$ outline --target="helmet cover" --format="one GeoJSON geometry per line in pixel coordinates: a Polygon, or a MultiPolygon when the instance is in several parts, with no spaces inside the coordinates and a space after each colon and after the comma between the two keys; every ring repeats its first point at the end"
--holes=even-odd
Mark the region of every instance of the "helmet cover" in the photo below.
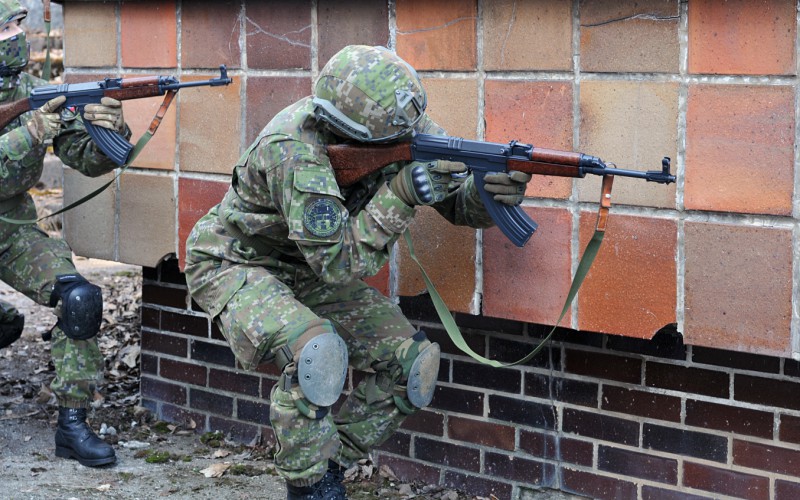
{"type": "Polygon", "coordinates": [[[322,70],[315,85],[313,102],[317,119],[329,125],[334,132],[341,136],[364,142],[388,142],[409,134],[424,114],[427,102],[426,95],[416,71],[406,62],[384,47],[355,45],[346,47],[333,56],[322,70]]]}

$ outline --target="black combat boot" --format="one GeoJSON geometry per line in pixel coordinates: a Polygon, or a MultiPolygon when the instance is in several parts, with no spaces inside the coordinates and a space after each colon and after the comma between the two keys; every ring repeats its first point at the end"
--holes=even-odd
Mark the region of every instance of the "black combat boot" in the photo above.
{"type": "Polygon", "coordinates": [[[287,500],[347,500],[346,490],[342,483],[344,476],[345,469],[331,460],[329,460],[328,470],[321,480],[312,485],[303,487],[293,486],[287,483],[287,500]]]}
{"type": "Polygon", "coordinates": [[[59,407],[58,424],[55,436],[56,452],[56,457],[77,459],[80,464],[94,467],[114,463],[116,459],[113,448],[97,436],[86,423],[87,410],[83,408],[71,408],[59,407]]]}

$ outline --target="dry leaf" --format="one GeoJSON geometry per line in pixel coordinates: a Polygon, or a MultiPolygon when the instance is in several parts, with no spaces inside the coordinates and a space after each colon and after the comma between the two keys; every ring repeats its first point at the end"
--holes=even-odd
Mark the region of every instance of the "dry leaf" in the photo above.
{"type": "Polygon", "coordinates": [[[212,458],[224,458],[230,455],[231,453],[230,451],[221,449],[218,449],[213,453],[212,458]]]}
{"type": "Polygon", "coordinates": [[[224,462],[226,463],[219,463],[213,464],[206,468],[200,471],[205,477],[210,478],[217,478],[223,476],[227,470],[231,467],[230,463],[224,462]]]}
{"type": "Polygon", "coordinates": [[[99,491],[108,491],[111,489],[111,485],[109,484],[104,484],[97,487],[95,488],[99,491]]]}

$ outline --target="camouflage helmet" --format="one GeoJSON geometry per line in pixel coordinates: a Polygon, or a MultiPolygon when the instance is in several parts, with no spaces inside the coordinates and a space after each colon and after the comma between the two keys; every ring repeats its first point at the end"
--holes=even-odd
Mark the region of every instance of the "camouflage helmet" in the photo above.
{"type": "Polygon", "coordinates": [[[427,102],[426,95],[416,71],[406,62],[384,47],[355,45],[346,47],[333,56],[323,69],[315,85],[313,101],[317,120],[325,123],[338,135],[364,142],[388,142],[409,134],[424,115],[427,102]]]}
{"type": "MultiPolygon", "coordinates": [[[[4,40],[0,40],[0,76],[6,77],[15,75],[22,71],[28,63],[29,55],[29,47],[27,43],[25,33],[23,32],[4,40]]],[[[27,10],[22,6],[18,0],[0,0],[0,28],[10,23],[18,23],[27,16],[27,10]]],[[[7,82],[4,81],[2,87],[5,88],[7,82]]]]}

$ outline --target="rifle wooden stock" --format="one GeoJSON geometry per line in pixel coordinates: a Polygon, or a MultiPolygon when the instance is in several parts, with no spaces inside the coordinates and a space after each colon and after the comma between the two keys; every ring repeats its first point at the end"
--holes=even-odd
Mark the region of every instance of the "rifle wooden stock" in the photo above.
{"type": "Polygon", "coordinates": [[[24,98],[6,104],[0,105],[0,130],[3,129],[17,117],[26,112],[31,110],[30,99],[24,98]]]}
{"type": "Polygon", "coordinates": [[[328,145],[327,151],[338,185],[345,187],[350,186],[359,180],[381,169],[388,164],[400,161],[410,161],[413,159],[410,141],[386,145],[328,145]]]}
{"type": "Polygon", "coordinates": [[[531,154],[531,160],[519,160],[511,158],[507,161],[507,171],[521,171],[533,175],[561,176],[562,177],[583,177],[579,167],[581,157],[580,153],[571,152],[541,148],[534,148],[531,154]]]}

